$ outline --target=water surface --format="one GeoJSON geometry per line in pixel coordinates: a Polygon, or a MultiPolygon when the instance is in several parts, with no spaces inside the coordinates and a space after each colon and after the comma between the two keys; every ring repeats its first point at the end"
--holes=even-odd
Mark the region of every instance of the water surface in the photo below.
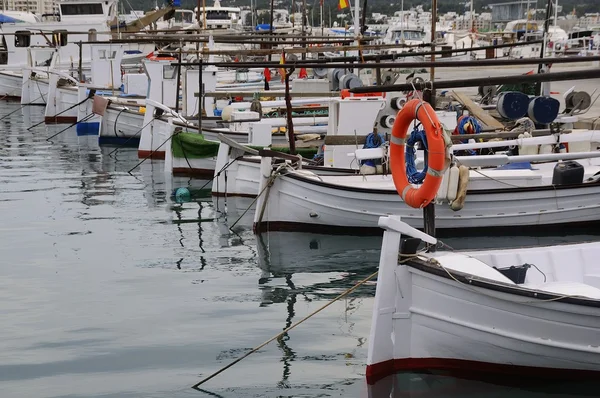
{"type": "MultiPolygon", "coordinates": [[[[145,162],[128,174],[138,162],[136,149],[99,148],[94,137],[77,137],[73,128],[49,141],[45,140],[66,126],[41,126],[28,131],[26,127],[43,120],[42,108],[25,108],[0,121],[0,315],[0,396],[8,397],[324,397],[390,396],[389,386],[394,386],[394,396],[544,396],[545,392],[503,387],[488,383],[460,380],[434,375],[403,374],[369,389],[363,384],[374,284],[369,283],[204,385],[204,393],[190,389],[192,385],[315,310],[377,269],[381,237],[354,237],[296,233],[269,233],[256,237],[250,229],[251,211],[238,223],[234,210],[228,216],[216,210],[224,205],[243,208],[250,203],[205,199],[195,189],[193,201],[178,204],[170,196],[175,187],[205,188],[206,181],[166,178],[161,162],[145,162]]],[[[505,245],[529,245],[587,237],[563,237],[455,238],[446,241],[457,248],[505,245]]],[[[2,103],[0,118],[17,109],[19,105],[2,103]]]]}

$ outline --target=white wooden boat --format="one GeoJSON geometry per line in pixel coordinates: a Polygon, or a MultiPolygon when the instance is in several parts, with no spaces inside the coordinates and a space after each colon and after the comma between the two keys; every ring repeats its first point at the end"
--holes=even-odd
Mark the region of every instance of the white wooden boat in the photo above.
{"type": "Polygon", "coordinates": [[[521,379],[528,376],[553,379],[584,378],[597,380],[600,375],[600,263],[596,260],[600,254],[600,242],[539,247],[462,252],[415,253],[415,239],[403,242],[403,253],[399,254],[401,235],[414,237],[435,244],[435,239],[405,224],[395,215],[380,218],[379,224],[385,231],[382,246],[370,337],[366,374],[369,384],[399,370],[439,370],[469,373],[474,377],[482,373],[513,374],[521,379]]]}
{"type": "MultiPolygon", "coordinates": [[[[399,215],[411,226],[422,227],[422,210],[410,208],[401,201],[390,175],[357,175],[333,176],[319,175],[303,170],[298,171],[280,170],[275,177],[267,171],[271,168],[268,158],[263,160],[261,183],[258,188],[259,193],[269,184],[268,194],[263,195],[258,199],[254,226],[256,230],[271,229],[320,230],[325,226],[332,231],[353,232],[363,228],[377,231],[377,223],[380,216],[394,213],[399,215]]],[[[449,229],[555,225],[594,222],[600,221],[600,185],[595,180],[571,185],[553,185],[552,180],[555,163],[534,164],[533,169],[475,168],[470,170],[465,202],[462,210],[454,211],[446,204],[436,206],[436,226],[441,229],[449,229]]],[[[600,172],[599,152],[519,156],[514,159],[532,160],[536,158],[543,160],[576,158],[585,168],[583,182],[600,172]]],[[[494,161],[494,156],[459,157],[461,162],[494,161]]],[[[574,139],[580,137],[563,135],[561,139],[574,139]]],[[[437,203],[448,203],[442,196],[437,203]]],[[[478,143],[472,145],[488,145],[488,143],[478,143]]]]}
{"type": "Polygon", "coordinates": [[[99,140],[99,145],[123,145],[133,147],[138,147],[144,118],[143,107],[138,104],[125,104],[113,103],[108,106],[101,121],[99,140]]]}
{"type": "MultiPolygon", "coordinates": [[[[242,143],[261,148],[270,146],[283,148],[288,146],[288,139],[284,133],[273,133],[273,130],[286,125],[284,118],[264,118],[257,122],[258,114],[252,116],[253,112],[239,112],[232,121],[229,128],[203,128],[204,145],[214,145],[214,151],[208,156],[195,157],[191,156],[173,156],[173,141],[167,144],[166,171],[181,174],[211,177],[228,163],[232,155],[227,145],[220,149],[218,136],[221,134],[233,142],[242,143]],[[249,118],[244,121],[243,117],[249,118]]],[[[382,98],[373,97],[369,98],[333,99],[329,98],[301,99],[297,100],[300,104],[326,101],[331,109],[327,117],[305,117],[294,119],[294,130],[298,137],[303,133],[335,134],[339,131],[352,132],[359,135],[365,135],[372,131],[373,124],[385,102],[382,98]]],[[[240,191],[231,185],[230,193],[243,195],[256,195],[257,184],[252,184],[247,191],[240,191]]],[[[312,150],[307,150],[312,158],[320,141],[306,141],[306,145],[312,146],[312,150]]],[[[254,168],[254,172],[249,172],[249,178],[258,181],[258,164],[249,165],[254,168]]],[[[280,106],[282,101],[266,101],[263,106],[280,106]]],[[[232,107],[248,108],[248,104],[236,103],[232,107]]],[[[166,121],[155,120],[155,125],[166,121]]],[[[226,193],[216,189],[215,194],[226,193]]],[[[226,185],[219,185],[225,189],[226,185]]]]}

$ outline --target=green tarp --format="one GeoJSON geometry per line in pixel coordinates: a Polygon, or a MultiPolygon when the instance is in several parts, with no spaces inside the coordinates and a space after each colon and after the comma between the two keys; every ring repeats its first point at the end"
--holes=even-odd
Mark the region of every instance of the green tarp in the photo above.
{"type": "Polygon", "coordinates": [[[186,157],[189,159],[216,157],[218,153],[219,143],[212,141],[205,140],[203,135],[195,133],[180,133],[173,136],[172,141],[172,153],[174,158],[182,158],[186,157]]]}
{"type": "MultiPolygon", "coordinates": [[[[217,142],[205,140],[203,135],[195,133],[180,133],[173,136],[172,141],[172,153],[174,158],[183,158],[194,159],[216,157],[218,153],[219,143],[217,142]]],[[[312,159],[317,152],[317,148],[297,148],[297,154],[298,154],[305,158],[312,159]]],[[[290,152],[288,147],[273,147],[272,150],[279,152],[286,153],[290,152]]],[[[257,150],[264,148],[249,146],[257,150]]]]}

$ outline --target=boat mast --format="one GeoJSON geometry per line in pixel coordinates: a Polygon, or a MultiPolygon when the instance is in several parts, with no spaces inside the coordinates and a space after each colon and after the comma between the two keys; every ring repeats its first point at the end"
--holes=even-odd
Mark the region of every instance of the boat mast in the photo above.
{"type": "MultiPolygon", "coordinates": [[[[544,23],[544,27],[543,40],[541,46],[540,54],[540,58],[544,58],[546,46],[548,38],[548,33],[549,29],[550,19],[553,2],[553,0],[548,0],[547,5],[546,15],[544,23]]],[[[537,95],[544,95],[549,94],[549,84],[540,84],[537,89],[537,95]]],[[[538,69],[538,73],[542,73],[547,72],[547,64],[539,64],[538,69]]]]}
{"type": "Polygon", "coordinates": [[[360,43],[359,44],[360,33],[360,23],[359,19],[360,7],[360,2],[359,0],[355,0],[354,24],[354,34],[357,47],[360,43]]]}
{"type": "Polygon", "coordinates": [[[321,32],[321,36],[324,36],[324,14],[323,16],[324,8],[324,0],[320,0],[320,18],[321,32]]]}
{"type": "Polygon", "coordinates": [[[471,0],[470,5],[470,32],[473,33],[474,31],[474,15],[473,17],[474,9],[474,5],[473,0],[471,0]]]}
{"type": "Polygon", "coordinates": [[[405,42],[404,41],[404,22],[405,18],[403,4],[404,6],[404,0],[402,0],[401,3],[401,25],[400,23],[401,31],[401,43],[405,42]]]}

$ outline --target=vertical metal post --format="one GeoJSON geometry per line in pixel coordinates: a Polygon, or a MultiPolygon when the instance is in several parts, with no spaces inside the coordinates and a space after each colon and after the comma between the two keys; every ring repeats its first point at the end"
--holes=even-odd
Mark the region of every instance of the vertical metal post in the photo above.
{"type": "Polygon", "coordinates": [[[198,111],[198,133],[202,135],[202,112],[204,109],[204,95],[203,78],[203,74],[202,67],[203,61],[201,57],[199,60],[199,83],[198,87],[199,93],[198,104],[199,102],[198,111]]]}
{"type": "Polygon", "coordinates": [[[196,17],[198,25],[198,30],[200,34],[200,27],[201,29],[200,20],[201,19],[200,17],[202,1],[201,0],[197,0],[197,13],[196,17]]]}
{"type": "MultiPolygon", "coordinates": [[[[435,222],[435,206],[433,202],[432,202],[423,208],[424,226],[424,232],[430,236],[435,237],[436,233],[435,222]]],[[[434,252],[436,248],[435,245],[425,244],[429,252],[434,252]]]]}
{"type": "Polygon", "coordinates": [[[290,154],[294,155],[296,154],[295,141],[295,137],[293,125],[292,114],[292,110],[290,90],[289,79],[291,74],[292,74],[294,70],[293,68],[285,71],[285,94],[286,112],[287,126],[287,130],[290,152],[290,154]]]}
{"type": "MultiPolygon", "coordinates": [[[[305,48],[307,47],[306,38],[306,28],[307,20],[306,22],[307,17],[306,6],[306,0],[303,0],[302,5],[302,37],[303,43],[302,47],[305,48]]],[[[304,60],[306,59],[306,52],[303,52],[302,55],[301,59],[304,60]]]]}
{"type": "MultiPolygon", "coordinates": [[[[431,61],[435,63],[435,40],[436,32],[437,10],[437,0],[432,0],[432,9],[431,16],[432,14],[431,29],[431,49],[432,53],[431,57],[431,61]]],[[[430,92],[431,97],[429,101],[433,108],[435,109],[435,91],[432,84],[431,94],[430,92]]],[[[430,79],[433,84],[435,77],[435,68],[431,66],[430,73],[430,79]]]]}
{"type": "Polygon", "coordinates": [[[324,36],[324,14],[323,16],[324,9],[323,4],[324,6],[324,0],[320,0],[320,18],[321,32],[321,36],[324,36]]]}
{"type": "Polygon", "coordinates": [[[178,60],[179,60],[177,67],[176,91],[175,106],[175,112],[178,113],[179,111],[179,89],[181,81],[181,74],[182,52],[182,43],[180,43],[178,60]]]}
{"type": "MultiPolygon", "coordinates": [[[[381,86],[382,84],[381,72],[381,68],[376,68],[376,82],[377,86],[381,86]]],[[[380,58],[378,55],[376,58],[376,63],[379,64],[380,64],[380,58]]]]}
{"type": "Polygon", "coordinates": [[[84,83],[83,77],[82,64],[82,41],[80,40],[78,44],[79,48],[79,54],[78,69],[79,81],[80,83],[84,83]]]}
{"type": "MultiPolygon", "coordinates": [[[[274,12],[274,0],[270,0],[270,14],[269,35],[269,41],[274,41],[273,34],[274,12]]],[[[271,53],[269,51],[268,57],[268,61],[271,61],[272,57],[271,53]]],[[[273,45],[268,45],[269,49],[271,49],[273,45]]]]}
{"type": "MultiPolygon", "coordinates": [[[[436,234],[435,229],[435,206],[433,202],[423,208],[424,232],[431,236],[435,237],[436,234]]],[[[430,61],[435,62],[435,40],[436,32],[437,10],[437,0],[432,0],[431,43],[431,49],[432,53],[430,61]]],[[[431,66],[430,75],[430,79],[432,83],[431,92],[424,91],[424,98],[427,94],[427,100],[435,110],[435,91],[433,88],[433,83],[435,79],[435,68],[431,66]]],[[[427,244],[427,249],[430,251],[435,251],[435,246],[427,244]]]]}
{"type": "MultiPolygon", "coordinates": [[[[543,41],[541,45],[540,58],[544,58],[545,54],[547,41],[549,36],[549,28],[552,6],[552,0],[548,0],[547,3],[546,15],[544,23],[543,41]]],[[[546,83],[538,83],[536,86],[536,95],[543,95],[543,87],[546,83]]],[[[547,64],[538,64],[538,73],[542,73],[546,72],[547,64]]]]}

